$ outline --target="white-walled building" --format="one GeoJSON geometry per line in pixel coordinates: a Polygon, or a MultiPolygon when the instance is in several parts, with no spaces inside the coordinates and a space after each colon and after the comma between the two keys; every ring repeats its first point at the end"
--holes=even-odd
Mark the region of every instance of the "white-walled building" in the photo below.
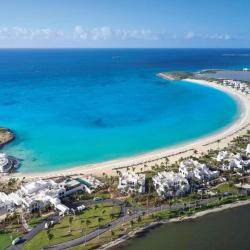
{"type": "Polygon", "coordinates": [[[79,177],[75,179],[81,183],[81,184],[85,185],[85,191],[89,193],[91,193],[95,190],[99,188],[104,186],[104,183],[103,183],[99,180],[96,178],[92,176],[89,176],[85,177],[79,177]]]}
{"type": "Polygon", "coordinates": [[[246,155],[250,155],[250,143],[249,143],[246,148],[246,155]]]}
{"type": "Polygon", "coordinates": [[[31,195],[31,194],[39,192],[46,189],[50,189],[55,188],[57,187],[57,183],[52,180],[44,180],[40,179],[38,180],[21,186],[21,191],[26,195],[31,195]]]}
{"type": "Polygon", "coordinates": [[[163,171],[164,172],[159,172],[158,175],[157,175],[152,178],[155,189],[159,196],[169,197],[174,196],[179,196],[188,193],[190,189],[190,184],[189,186],[188,180],[179,174],[173,172],[169,172],[163,171]]]}
{"type": "Polygon", "coordinates": [[[123,172],[119,178],[119,181],[118,188],[121,192],[128,193],[135,192],[144,193],[145,191],[145,174],[140,174],[132,172],[123,172]]]}
{"type": "Polygon", "coordinates": [[[222,84],[226,86],[228,86],[241,93],[248,95],[250,92],[250,85],[247,83],[240,81],[234,80],[228,79],[230,80],[223,80],[222,84]]]}
{"type": "Polygon", "coordinates": [[[0,192],[0,216],[7,214],[7,213],[12,211],[13,209],[14,204],[13,204],[12,200],[8,197],[8,195],[2,192],[0,192]]]}
{"type": "Polygon", "coordinates": [[[202,164],[197,161],[190,159],[186,160],[185,160],[180,163],[179,172],[182,177],[189,179],[196,179],[200,181],[207,180],[211,180],[219,177],[219,171],[212,171],[204,164],[202,164]]]}
{"type": "Polygon", "coordinates": [[[249,167],[250,169],[250,159],[244,159],[242,155],[239,153],[237,154],[236,154],[230,162],[229,164],[231,168],[234,168],[236,170],[240,170],[244,171],[248,169],[249,167]]]}
{"type": "Polygon", "coordinates": [[[231,155],[228,151],[219,151],[219,152],[216,159],[219,163],[220,162],[224,160],[228,160],[231,155]]]}
{"type": "Polygon", "coordinates": [[[69,210],[66,206],[62,204],[60,199],[64,197],[72,194],[79,191],[85,191],[85,185],[76,180],[71,180],[69,179],[60,183],[56,183],[55,181],[51,180],[43,180],[39,179],[39,180],[29,183],[25,185],[21,186],[20,190],[17,191],[8,195],[0,192],[0,210],[10,210],[21,206],[29,212],[36,210],[42,210],[47,206],[51,206],[58,210],[62,215],[69,210]]]}

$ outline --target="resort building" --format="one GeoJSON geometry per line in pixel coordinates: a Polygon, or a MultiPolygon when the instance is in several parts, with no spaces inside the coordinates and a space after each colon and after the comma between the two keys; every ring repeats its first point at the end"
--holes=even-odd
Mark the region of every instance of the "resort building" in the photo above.
{"type": "Polygon", "coordinates": [[[250,144],[248,144],[246,150],[246,154],[247,156],[250,155],[250,144]]]}
{"type": "Polygon", "coordinates": [[[202,164],[197,161],[190,159],[183,161],[180,163],[179,172],[182,177],[189,179],[195,179],[201,181],[208,180],[212,180],[219,177],[219,171],[212,171],[204,164],[202,164]]]}
{"type": "Polygon", "coordinates": [[[220,162],[224,160],[228,160],[230,156],[229,152],[227,151],[220,151],[217,156],[216,160],[219,162],[220,162]]]}
{"type": "Polygon", "coordinates": [[[250,167],[250,159],[249,159],[246,157],[245,157],[239,153],[237,154],[236,154],[230,162],[229,164],[231,168],[236,170],[237,171],[247,171],[250,167]]]}
{"type": "Polygon", "coordinates": [[[92,176],[87,176],[86,178],[80,177],[79,177],[75,179],[81,183],[81,184],[85,185],[85,191],[89,193],[91,193],[95,190],[104,186],[104,183],[103,183],[99,180],[96,178],[92,176]]]}
{"type": "Polygon", "coordinates": [[[61,198],[71,195],[79,191],[85,191],[86,185],[76,180],[68,179],[62,182],[58,183],[52,180],[40,180],[42,179],[21,186],[21,188],[14,193],[8,195],[4,193],[0,193],[0,213],[11,211],[17,207],[23,207],[27,212],[31,212],[35,210],[42,210],[48,206],[52,207],[56,210],[60,212],[60,214],[64,214],[68,212],[69,208],[61,203],[61,198]]]}
{"type": "Polygon", "coordinates": [[[231,80],[223,80],[222,83],[223,85],[228,86],[241,93],[246,95],[250,94],[250,85],[247,83],[239,81],[231,80]]]}
{"type": "Polygon", "coordinates": [[[118,189],[123,193],[134,193],[132,192],[144,193],[145,191],[145,174],[140,174],[132,172],[123,172],[119,178],[119,180],[118,189]]]}
{"type": "Polygon", "coordinates": [[[12,211],[13,209],[12,210],[13,206],[13,203],[11,199],[9,199],[8,195],[2,192],[0,192],[0,216],[4,215],[12,211]]]}
{"type": "Polygon", "coordinates": [[[59,188],[60,188],[60,192],[58,192],[59,197],[63,197],[71,195],[79,191],[85,191],[85,185],[77,180],[76,179],[70,180],[72,179],[67,179],[67,180],[58,184],[59,188]]]}
{"type": "Polygon", "coordinates": [[[183,195],[189,192],[190,188],[190,186],[188,180],[179,174],[178,173],[170,172],[162,171],[164,172],[159,172],[158,175],[157,175],[152,178],[155,189],[158,195],[162,197],[171,197],[183,195]]]}

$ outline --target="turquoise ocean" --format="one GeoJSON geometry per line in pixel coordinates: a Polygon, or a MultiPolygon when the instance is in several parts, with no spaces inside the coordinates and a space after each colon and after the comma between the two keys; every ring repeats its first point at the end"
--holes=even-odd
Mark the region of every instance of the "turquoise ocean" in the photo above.
{"type": "Polygon", "coordinates": [[[83,164],[93,163],[135,155],[175,145],[214,133],[233,122],[239,115],[239,107],[236,101],[228,95],[215,89],[183,81],[166,81],[156,76],[157,72],[182,70],[193,71],[210,68],[237,69],[250,66],[250,50],[208,49],[40,49],[22,49],[18,50],[0,50],[0,126],[11,128],[16,134],[16,140],[0,150],[23,160],[19,171],[29,173],[59,170],[83,164]]]}

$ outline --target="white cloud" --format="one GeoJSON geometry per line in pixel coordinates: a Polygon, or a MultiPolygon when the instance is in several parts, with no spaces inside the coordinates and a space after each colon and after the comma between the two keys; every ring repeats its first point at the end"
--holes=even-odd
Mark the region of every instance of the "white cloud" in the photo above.
{"type": "Polygon", "coordinates": [[[234,38],[236,38],[231,35],[232,34],[226,33],[221,33],[209,34],[199,33],[189,32],[183,37],[186,39],[203,39],[220,40],[230,40],[234,38]]]}
{"type": "Polygon", "coordinates": [[[79,38],[83,40],[98,40],[119,39],[123,40],[132,39],[153,40],[158,40],[159,38],[159,34],[150,30],[150,29],[116,29],[109,27],[106,26],[98,28],[88,29],[81,27],[83,26],[77,25],[79,26],[75,26],[73,34],[74,38],[79,39],[79,38]]]}
{"type": "Polygon", "coordinates": [[[57,30],[53,30],[49,28],[33,29],[26,28],[17,26],[9,28],[8,27],[0,28],[0,39],[5,40],[21,39],[24,40],[43,39],[47,40],[53,37],[61,37],[64,35],[62,31],[57,30]]]}
{"type": "Polygon", "coordinates": [[[185,35],[185,39],[191,39],[195,37],[195,33],[193,32],[189,32],[185,35]]]}
{"type": "Polygon", "coordinates": [[[232,39],[232,35],[227,33],[223,33],[225,34],[213,34],[206,37],[210,39],[224,40],[228,40],[232,39]]]}

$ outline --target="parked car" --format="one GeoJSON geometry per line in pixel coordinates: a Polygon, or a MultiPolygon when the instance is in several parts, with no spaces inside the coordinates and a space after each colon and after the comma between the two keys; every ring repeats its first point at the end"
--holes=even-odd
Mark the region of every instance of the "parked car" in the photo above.
{"type": "Polygon", "coordinates": [[[19,237],[17,238],[12,241],[12,245],[16,245],[21,242],[21,237],[19,237]]]}
{"type": "Polygon", "coordinates": [[[93,201],[101,201],[104,200],[100,197],[95,197],[94,196],[93,201]]]}

